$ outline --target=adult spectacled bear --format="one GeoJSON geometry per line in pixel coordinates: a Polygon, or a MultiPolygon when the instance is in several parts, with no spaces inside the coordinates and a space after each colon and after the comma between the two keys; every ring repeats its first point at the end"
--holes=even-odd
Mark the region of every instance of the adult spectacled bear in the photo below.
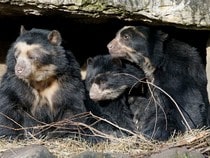
{"type": "MultiPolygon", "coordinates": [[[[144,26],[125,26],[117,32],[116,37],[107,44],[109,52],[113,57],[126,59],[137,64],[144,72],[153,89],[153,95],[155,98],[157,105],[161,107],[164,111],[170,125],[170,120],[175,122],[175,130],[183,132],[190,129],[206,127],[208,123],[208,110],[209,106],[206,89],[206,85],[207,81],[204,66],[197,50],[188,44],[173,38],[169,35],[157,29],[144,26]]],[[[169,138],[164,136],[164,130],[155,137],[165,140],[169,138]]],[[[161,129],[166,129],[168,128],[167,124],[162,125],[159,122],[156,126],[161,129]]]]}
{"type": "Polygon", "coordinates": [[[86,111],[84,103],[85,95],[84,86],[81,80],[80,69],[79,65],[72,53],[70,51],[66,51],[61,44],[62,40],[61,35],[57,30],[52,30],[38,29],[34,28],[28,31],[22,25],[20,35],[12,45],[8,52],[6,59],[7,70],[2,79],[0,89],[0,136],[11,137],[13,138],[21,135],[28,136],[29,133],[35,136],[45,135],[48,128],[47,124],[66,119],[69,119],[75,115],[86,111]],[[42,126],[47,128],[41,128],[42,126]]]}

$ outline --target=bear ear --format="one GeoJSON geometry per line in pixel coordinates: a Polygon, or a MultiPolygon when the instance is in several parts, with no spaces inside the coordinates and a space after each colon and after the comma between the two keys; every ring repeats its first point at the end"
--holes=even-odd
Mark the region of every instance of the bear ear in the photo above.
{"type": "Polygon", "coordinates": [[[113,63],[121,67],[122,67],[122,61],[118,58],[113,58],[112,61],[113,63]]]}
{"type": "Polygon", "coordinates": [[[27,30],[23,27],[25,26],[21,25],[20,30],[20,35],[21,35],[27,32],[27,30]]]}
{"type": "Polygon", "coordinates": [[[56,45],[61,45],[62,39],[60,33],[56,30],[51,31],[48,35],[48,40],[49,40],[51,44],[56,45]]]}
{"type": "Polygon", "coordinates": [[[89,65],[93,63],[93,58],[90,57],[88,58],[86,63],[88,64],[86,65],[89,65]]]}

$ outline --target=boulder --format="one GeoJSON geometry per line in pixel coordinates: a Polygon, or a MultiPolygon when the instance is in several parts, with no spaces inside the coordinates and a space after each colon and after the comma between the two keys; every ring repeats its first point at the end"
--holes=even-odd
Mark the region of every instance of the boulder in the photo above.
{"type": "Polygon", "coordinates": [[[55,158],[55,156],[51,154],[47,148],[41,145],[33,144],[34,145],[29,145],[25,147],[16,148],[7,150],[5,151],[1,154],[0,155],[1,158],[55,158]]]}
{"type": "Polygon", "coordinates": [[[197,151],[192,151],[188,150],[184,147],[181,148],[174,148],[162,151],[162,152],[155,154],[154,154],[149,158],[204,158],[206,157],[199,152],[197,151]]]}

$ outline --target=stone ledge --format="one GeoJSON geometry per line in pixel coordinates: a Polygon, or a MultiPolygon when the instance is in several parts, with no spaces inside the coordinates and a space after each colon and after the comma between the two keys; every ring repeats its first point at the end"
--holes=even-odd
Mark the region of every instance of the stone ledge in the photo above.
{"type": "Polygon", "coordinates": [[[195,29],[205,29],[210,30],[210,3],[204,0],[197,1],[191,0],[179,0],[175,1],[169,0],[158,0],[154,1],[150,0],[144,0],[140,1],[132,0],[118,0],[120,1],[112,0],[0,0],[1,5],[0,8],[0,15],[40,15],[51,15],[60,13],[65,16],[80,15],[84,15],[89,17],[98,18],[104,17],[108,18],[113,17],[130,21],[142,21],[148,23],[160,24],[175,25],[179,27],[195,29]],[[13,7],[10,6],[13,5],[13,7]]]}

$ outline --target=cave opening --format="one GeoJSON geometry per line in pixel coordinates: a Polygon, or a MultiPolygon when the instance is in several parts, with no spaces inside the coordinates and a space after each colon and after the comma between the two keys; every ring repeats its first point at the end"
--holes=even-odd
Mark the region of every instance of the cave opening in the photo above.
{"type": "MultiPolygon", "coordinates": [[[[142,25],[142,22],[137,22],[125,21],[117,19],[109,18],[98,19],[87,17],[72,17],[70,18],[58,16],[33,16],[29,16],[7,17],[1,17],[0,34],[0,64],[5,63],[5,58],[8,50],[12,42],[16,39],[19,34],[21,25],[24,25],[25,28],[29,30],[32,28],[37,28],[53,30],[54,29],[58,30],[61,34],[63,39],[63,44],[65,48],[71,50],[75,56],[80,65],[83,65],[88,57],[92,57],[99,54],[107,54],[108,52],[106,46],[109,41],[114,37],[117,31],[121,28],[126,25],[142,25]]],[[[153,26],[151,27],[155,27],[159,28],[173,36],[175,38],[188,43],[193,46],[197,48],[203,58],[203,62],[205,63],[206,49],[206,43],[208,36],[207,31],[202,30],[190,30],[175,28],[177,27],[159,25],[153,26]]]]}

